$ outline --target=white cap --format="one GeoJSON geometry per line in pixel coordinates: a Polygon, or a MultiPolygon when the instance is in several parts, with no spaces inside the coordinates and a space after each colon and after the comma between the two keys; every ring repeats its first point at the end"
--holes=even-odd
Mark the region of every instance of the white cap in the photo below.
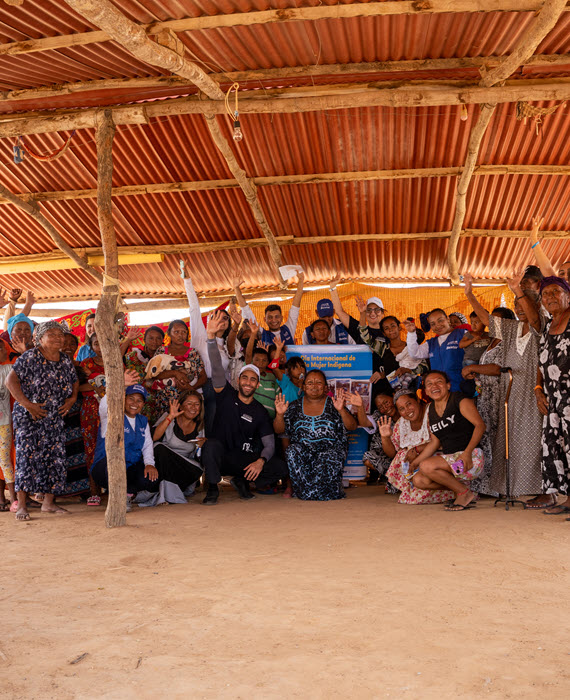
{"type": "Polygon", "coordinates": [[[384,305],[379,297],[374,296],[367,299],[366,305],[375,304],[381,308],[382,309],[384,309],[384,305]]]}
{"type": "Polygon", "coordinates": [[[247,364],[242,367],[239,373],[240,377],[246,370],[250,370],[254,372],[257,376],[259,380],[260,378],[260,371],[258,367],[252,364],[247,364]]]}

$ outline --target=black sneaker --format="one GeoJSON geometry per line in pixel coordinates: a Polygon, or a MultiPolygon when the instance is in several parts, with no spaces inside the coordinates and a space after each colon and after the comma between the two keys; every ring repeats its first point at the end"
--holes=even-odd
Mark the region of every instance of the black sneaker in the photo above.
{"type": "Polygon", "coordinates": [[[207,492],[202,502],[205,505],[214,505],[217,503],[219,496],[219,490],[217,484],[208,484],[207,492]]]}
{"type": "Polygon", "coordinates": [[[238,492],[240,499],[245,500],[250,500],[256,497],[250,492],[249,483],[242,477],[233,477],[230,482],[234,489],[238,492]]]}

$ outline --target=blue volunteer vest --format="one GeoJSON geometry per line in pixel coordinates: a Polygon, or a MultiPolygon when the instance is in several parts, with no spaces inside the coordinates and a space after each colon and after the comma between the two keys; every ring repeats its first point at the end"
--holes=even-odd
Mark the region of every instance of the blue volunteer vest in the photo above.
{"type": "Polygon", "coordinates": [[[429,349],[429,357],[431,369],[443,371],[448,375],[451,385],[451,391],[459,391],[462,378],[462,366],[464,355],[464,350],[459,347],[459,342],[465,333],[465,329],[456,329],[451,332],[446,340],[440,345],[437,337],[431,338],[427,341],[429,349]]]}
{"type": "MultiPolygon", "coordinates": [[[[133,429],[129,421],[125,415],[124,420],[124,440],[126,467],[127,469],[140,461],[142,457],[142,448],[144,444],[146,428],[148,421],[145,416],[138,414],[135,418],[135,428],[133,429]]],[[[99,427],[98,435],[93,463],[94,464],[106,457],[105,440],[101,435],[101,428],[99,427]]]]}
{"type": "MultiPolygon", "coordinates": [[[[284,340],[286,346],[295,345],[295,342],[287,326],[284,325],[279,328],[280,331],[281,339],[284,340]]],[[[275,333],[265,329],[262,329],[261,338],[263,342],[270,345],[274,343],[275,333]]]]}

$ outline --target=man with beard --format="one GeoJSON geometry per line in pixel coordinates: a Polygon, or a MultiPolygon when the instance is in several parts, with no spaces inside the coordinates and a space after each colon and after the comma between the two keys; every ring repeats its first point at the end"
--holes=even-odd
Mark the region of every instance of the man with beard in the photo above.
{"type": "Polygon", "coordinates": [[[216,418],[213,437],[204,443],[201,460],[207,483],[207,492],[203,501],[204,505],[216,505],[219,495],[218,483],[223,475],[232,475],[231,483],[243,501],[255,498],[250,491],[249,482],[254,482],[258,491],[274,486],[279,479],[286,479],[287,467],[284,461],[274,457],[275,439],[272,424],[266,409],[254,397],[260,378],[259,368],[251,364],[245,365],[240,371],[237,391],[226,380],[216,339],[216,333],[225,321],[223,312],[218,311],[209,315],[207,327],[207,347],[212,370],[212,382],[216,395],[216,418]]]}

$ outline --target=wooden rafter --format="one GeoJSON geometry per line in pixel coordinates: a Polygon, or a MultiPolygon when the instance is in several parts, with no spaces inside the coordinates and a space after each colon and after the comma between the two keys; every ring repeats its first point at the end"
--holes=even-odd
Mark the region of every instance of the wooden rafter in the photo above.
{"type": "MultiPolygon", "coordinates": [[[[432,81],[400,83],[396,86],[382,82],[351,85],[329,85],[310,88],[297,88],[244,92],[239,104],[241,115],[255,113],[294,113],[382,106],[415,108],[425,106],[500,103],[523,101],[560,101],[570,99],[570,79],[559,78],[555,80],[516,80],[500,87],[483,88],[469,85],[461,87],[448,80],[445,85],[432,81]]],[[[0,123],[0,138],[15,137],[22,135],[95,128],[97,109],[83,109],[52,112],[29,113],[25,116],[11,115],[0,123]]],[[[137,124],[147,124],[153,118],[187,114],[200,114],[207,116],[225,113],[225,104],[220,101],[201,101],[194,97],[184,97],[175,99],[155,101],[141,105],[124,105],[113,107],[113,117],[116,125],[137,124]]]]}
{"type": "MultiPolygon", "coordinates": [[[[273,23],[381,16],[484,12],[537,12],[542,8],[543,0],[431,0],[427,2],[413,1],[353,3],[349,5],[323,5],[315,7],[302,7],[243,13],[222,14],[210,16],[191,17],[137,26],[147,33],[157,33],[165,29],[170,29],[176,32],[212,29],[273,23]]],[[[113,37],[106,31],[91,31],[60,36],[12,42],[0,45],[0,55],[14,55],[59,49],[109,41],[113,37]]]]}
{"type": "MultiPolygon", "coordinates": [[[[532,55],[539,44],[554,27],[566,8],[566,0],[545,0],[542,9],[532,20],[530,25],[517,43],[511,54],[504,59],[501,64],[483,76],[480,82],[481,87],[488,88],[501,83],[532,55]]],[[[455,285],[459,284],[459,276],[457,250],[466,215],[466,197],[475,168],[482,139],[498,102],[494,101],[482,105],[478,119],[471,132],[465,165],[457,186],[456,205],[453,225],[448,247],[448,263],[451,282],[455,285]]]]}
{"type": "MultiPolygon", "coordinates": [[[[360,171],[253,177],[248,179],[257,187],[284,186],[336,183],[447,177],[461,176],[462,166],[436,168],[419,168],[369,171],[360,171]]],[[[217,180],[169,182],[119,186],[112,189],[113,197],[215,190],[238,188],[240,184],[234,178],[217,180]]],[[[526,175],[559,176],[570,176],[570,165],[506,165],[481,165],[474,168],[473,176],[526,175]]],[[[21,199],[27,201],[58,201],[91,199],[97,197],[97,189],[91,189],[17,193],[21,199]]],[[[13,203],[8,200],[0,199],[0,206],[13,203]]]]}
{"type": "MultiPolygon", "coordinates": [[[[361,75],[379,73],[481,69],[490,70],[499,64],[503,59],[495,56],[483,57],[446,58],[316,65],[228,72],[208,75],[219,84],[232,83],[236,81],[240,83],[308,78],[338,75],[361,75]]],[[[179,88],[192,84],[192,81],[175,75],[132,78],[116,78],[53,84],[35,88],[0,91],[0,101],[14,102],[24,100],[35,100],[93,91],[126,89],[179,88]]],[[[533,55],[524,65],[536,67],[570,66],[570,54],[533,55]]]]}
{"type": "Polygon", "coordinates": [[[166,69],[192,82],[210,98],[216,100],[222,100],[224,95],[217,84],[207,75],[201,67],[184,58],[180,53],[173,49],[151,40],[147,35],[143,27],[130,20],[108,0],[65,0],[70,7],[107,33],[109,37],[118,43],[139,59],[149,64],[166,69]]]}

